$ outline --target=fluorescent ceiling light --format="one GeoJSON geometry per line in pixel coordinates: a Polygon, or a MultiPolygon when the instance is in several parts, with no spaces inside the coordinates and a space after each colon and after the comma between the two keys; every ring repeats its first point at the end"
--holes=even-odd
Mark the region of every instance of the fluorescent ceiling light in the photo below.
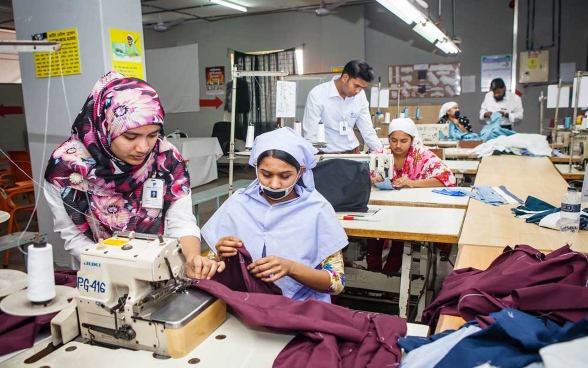
{"type": "Polygon", "coordinates": [[[434,29],[438,29],[435,25],[430,22],[426,22],[428,23],[418,23],[413,29],[413,30],[427,40],[428,42],[433,43],[439,39],[436,32],[435,33],[434,29]]]}
{"type": "Polygon", "coordinates": [[[407,0],[375,0],[383,6],[393,13],[409,25],[413,23],[425,23],[427,20],[425,16],[413,5],[407,0]]]}
{"type": "Polygon", "coordinates": [[[211,2],[240,11],[245,12],[247,12],[247,8],[243,6],[236,4],[223,0],[210,0],[211,2]]]}
{"type": "Polygon", "coordinates": [[[430,21],[425,22],[427,23],[419,23],[412,29],[430,42],[433,43],[437,40],[441,41],[447,37],[435,24],[430,21]]]}
{"type": "Polygon", "coordinates": [[[435,43],[435,46],[444,52],[448,54],[456,54],[461,52],[461,50],[450,40],[444,37],[443,41],[439,41],[435,43]]]}

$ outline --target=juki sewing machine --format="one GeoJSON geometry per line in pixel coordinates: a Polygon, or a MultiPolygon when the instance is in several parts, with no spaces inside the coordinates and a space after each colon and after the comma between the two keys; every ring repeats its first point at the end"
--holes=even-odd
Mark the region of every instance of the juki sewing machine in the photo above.
{"type": "Polygon", "coordinates": [[[191,351],[226,320],[226,306],[224,302],[202,291],[186,288],[186,282],[182,280],[184,257],[178,240],[143,234],[121,233],[83,250],[81,258],[81,267],[77,275],[79,294],[68,308],[60,312],[51,322],[53,343],[66,343],[79,335],[95,343],[102,343],[137,350],[147,350],[162,356],[181,358],[191,351]]]}

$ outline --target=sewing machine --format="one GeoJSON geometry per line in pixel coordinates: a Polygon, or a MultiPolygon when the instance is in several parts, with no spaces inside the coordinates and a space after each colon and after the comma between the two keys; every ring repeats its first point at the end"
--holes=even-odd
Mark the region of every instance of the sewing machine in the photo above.
{"type": "Polygon", "coordinates": [[[162,356],[181,358],[191,351],[226,320],[226,306],[224,302],[202,291],[186,288],[186,282],[181,279],[184,257],[178,240],[151,235],[128,233],[116,233],[113,237],[83,250],[81,258],[81,267],[77,275],[79,295],[68,309],[63,310],[52,321],[52,337],[54,345],[70,341],[81,333],[82,337],[91,341],[136,350],[146,350],[162,356]]]}

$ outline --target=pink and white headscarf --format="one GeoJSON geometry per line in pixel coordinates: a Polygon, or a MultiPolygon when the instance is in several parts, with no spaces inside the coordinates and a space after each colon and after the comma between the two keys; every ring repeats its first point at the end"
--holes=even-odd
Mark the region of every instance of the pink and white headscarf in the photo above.
{"type": "Polygon", "coordinates": [[[127,131],[146,125],[163,125],[165,114],[156,91],[143,80],[136,78],[127,78],[113,70],[98,80],[73,124],[71,137],[54,151],[45,172],[45,179],[61,189],[61,195],[65,208],[75,225],[89,238],[97,242],[99,238],[107,238],[116,230],[134,231],[153,234],[163,233],[165,215],[172,203],[188,194],[190,189],[189,177],[183,159],[177,149],[166,140],[162,129],[155,145],[142,165],[130,165],[116,157],[111,149],[111,142],[127,131]],[[163,179],[165,192],[163,209],[142,208],[143,182],[152,177],[163,179]],[[98,226],[89,226],[93,219],[98,219],[98,226]]]}

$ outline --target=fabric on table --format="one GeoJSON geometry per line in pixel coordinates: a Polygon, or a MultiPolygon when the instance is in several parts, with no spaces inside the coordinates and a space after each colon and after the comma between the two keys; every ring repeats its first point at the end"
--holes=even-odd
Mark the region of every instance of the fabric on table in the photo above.
{"type": "MultiPolygon", "coordinates": [[[[458,330],[430,343],[413,350],[402,360],[401,367],[406,368],[435,367],[445,356],[449,351],[463,339],[482,330],[477,326],[471,325],[458,330]]],[[[399,340],[399,345],[401,345],[399,340]]]]}
{"type": "Polygon", "coordinates": [[[439,295],[423,312],[423,322],[434,326],[440,314],[459,316],[468,320],[494,312],[506,307],[515,308],[534,314],[546,314],[548,318],[558,322],[575,321],[588,317],[588,289],[585,284],[588,279],[588,259],[586,255],[572,251],[568,244],[547,255],[527,245],[518,245],[513,248],[507,246],[501,255],[494,260],[487,270],[483,271],[472,268],[455,269],[444,281],[439,295]]]}
{"type": "MultiPolygon", "coordinates": [[[[561,207],[556,207],[542,200],[532,196],[528,196],[524,204],[515,208],[511,208],[511,212],[518,218],[523,218],[528,223],[534,223],[540,226],[557,230],[559,230],[558,222],[560,218],[561,207]]],[[[583,209],[580,214],[580,224],[579,228],[582,230],[588,230],[588,209],[583,209]]]]}
{"type": "Polygon", "coordinates": [[[407,328],[405,320],[394,316],[360,312],[312,299],[300,301],[278,295],[268,286],[263,286],[264,282],[251,275],[246,268],[250,259],[242,247],[238,249],[239,257],[232,257],[225,270],[220,274],[215,275],[212,280],[202,280],[195,282],[194,287],[204,290],[226,302],[239,317],[248,325],[265,327],[275,331],[288,332],[295,331],[299,334],[280,354],[276,359],[273,366],[277,368],[306,367],[379,367],[394,366],[400,362],[401,353],[397,343],[398,338],[406,335],[407,328]],[[225,282],[236,290],[221,284],[225,282]]]}
{"type": "Polygon", "coordinates": [[[588,337],[582,337],[571,341],[554,344],[541,348],[539,352],[545,368],[558,368],[562,367],[571,368],[585,368],[588,361],[588,337]]]}
{"type": "Polygon", "coordinates": [[[463,190],[459,188],[451,189],[444,188],[442,189],[433,189],[432,192],[444,195],[451,196],[465,196],[467,195],[463,190]]]}
{"type": "Polygon", "coordinates": [[[489,316],[495,320],[492,325],[459,341],[435,367],[441,368],[448,367],[473,367],[482,363],[486,363],[503,368],[519,368],[541,360],[538,350],[553,343],[569,341],[579,337],[585,337],[588,333],[588,320],[583,319],[574,324],[568,323],[561,327],[551,321],[541,319],[513,309],[504,309],[489,316]]]}
{"type": "Polygon", "coordinates": [[[391,181],[389,177],[386,177],[383,181],[379,182],[375,182],[374,184],[378,189],[383,190],[394,190],[394,188],[391,183],[391,181]]]}

